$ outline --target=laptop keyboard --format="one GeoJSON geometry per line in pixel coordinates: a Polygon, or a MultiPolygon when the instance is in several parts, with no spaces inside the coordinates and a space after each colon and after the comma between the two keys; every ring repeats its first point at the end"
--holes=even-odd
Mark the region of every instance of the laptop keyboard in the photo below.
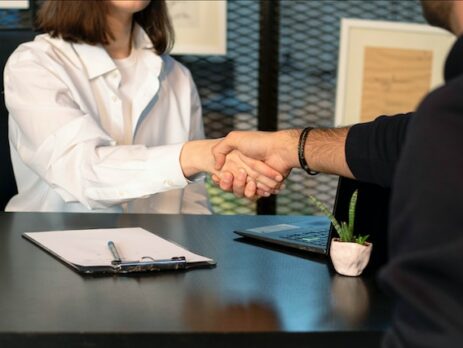
{"type": "Polygon", "coordinates": [[[281,237],[281,238],[310,244],[322,247],[326,247],[328,234],[329,231],[325,229],[321,229],[319,230],[314,230],[307,232],[303,232],[291,234],[286,235],[281,237]]]}

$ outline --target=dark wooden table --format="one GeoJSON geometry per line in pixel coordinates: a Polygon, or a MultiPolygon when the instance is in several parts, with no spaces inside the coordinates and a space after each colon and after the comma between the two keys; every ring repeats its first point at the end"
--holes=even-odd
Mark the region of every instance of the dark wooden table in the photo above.
{"type": "Polygon", "coordinates": [[[334,274],[327,259],[246,241],[233,233],[233,229],[300,220],[304,217],[272,216],[215,216],[107,214],[13,213],[0,213],[0,347],[183,347],[321,347],[325,348],[338,345],[354,347],[377,347],[390,319],[390,302],[377,287],[373,276],[350,278],[334,274]],[[216,268],[140,275],[93,277],[80,275],[20,236],[23,232],[34,231],[97,228],[130,227],[139,226],[182,245],[192,251],[217,260],[216,268]]]}

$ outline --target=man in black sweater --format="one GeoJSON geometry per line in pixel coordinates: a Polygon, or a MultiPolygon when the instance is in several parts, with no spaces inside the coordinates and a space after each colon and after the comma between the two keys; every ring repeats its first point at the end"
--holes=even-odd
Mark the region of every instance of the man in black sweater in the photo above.
{"type": "MultiPolygon", "coordinates": [[[[386,334],[383,343],[384,347],[463,347],[463,235],[459,212],[463,205],[463,157],[460,152],[463,147],[463,36],[459,36],[447,58],[445,69],[445,84],[427,95],[414,113],[388,117],[381,117],[372,122],[339,129],[312,129],[303,147],[310,170],[336,174],[392,188],[389,224],[389,262],[380,273],[380,282],[394,298],[395,304],[392,326],[386,334]]],[[[218,168],[222,163],[224,154],[235,148],[250,156],[258,158],[285,174],[300,164],[297,152],[301,130],[290,130],[272,133],[256,132],[232,132],[214,150],[218,168]]],[[[463,34],[463,1],[422,1],[424,13],[430,23],[447,29],[458,35],[463,34]]],[[[229,180],[220,183],[221,187],[242,194],[244,187],[229,180]]]]}

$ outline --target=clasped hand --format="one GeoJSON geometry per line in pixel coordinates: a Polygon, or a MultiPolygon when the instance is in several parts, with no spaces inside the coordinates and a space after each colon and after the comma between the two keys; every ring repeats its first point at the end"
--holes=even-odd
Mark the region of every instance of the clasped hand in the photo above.
{"type": "Polygon", "coordinates": [[[251,199],[262,197],[266,197],[278,193],[281,188],[282,183],[284,179],[283,175],[266,164],[262,161],[251,158],[236,150],[233,150],[225,156],[224,164],[220,167],[220,171],[213,171],[211,180],[223,190],[227,192],[233,192],[236,197],[245,197],[251,199]]]}
{"type": "Polygon", "coordinates": [[[239,197],[246,197],[251,199],[278,193],[282,186],[284,178],[289,174],[295,160],[291,150],[297,142],[299,134],[295,131],[289,131],[272,133],[268,132],[238,132],[234,131],[213,145],[212,151],[215,161],[215,171],[212,175],[212,179],[222,190],[233,193],[239,197]]]}

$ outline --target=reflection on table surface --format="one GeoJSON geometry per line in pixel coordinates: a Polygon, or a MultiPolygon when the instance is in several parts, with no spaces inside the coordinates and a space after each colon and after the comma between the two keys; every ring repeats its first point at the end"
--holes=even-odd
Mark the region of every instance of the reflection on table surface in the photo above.
{"type": "Polygon", "coordinates": [[[302,335],[304,340],[325,333],[328,340],[344,334],[361,333],[377,342],[389,322],[389,302],[376,286],[374,276],[351,278],[334,274],[327,259],[308,254],[248,241],[233,233],[234,229],[250,228],[276,223],[299,222],[305,217],[271,216],[209,216],[153,215],[4,213],[0,213],[0,277],[2,284],[0,288],[0,343],[4,334],[11,332],[33,334],[74,334],[79,335],[109,333],[126,334],[173,335],[183,333],[273,333],[302,335]],[[179,244],[194,252],[215,259],[217,267],[187,271],[123,276],[83,277],[20,236],[24,232],[53,230],[124,227],[138,226],[179,244]]]}

